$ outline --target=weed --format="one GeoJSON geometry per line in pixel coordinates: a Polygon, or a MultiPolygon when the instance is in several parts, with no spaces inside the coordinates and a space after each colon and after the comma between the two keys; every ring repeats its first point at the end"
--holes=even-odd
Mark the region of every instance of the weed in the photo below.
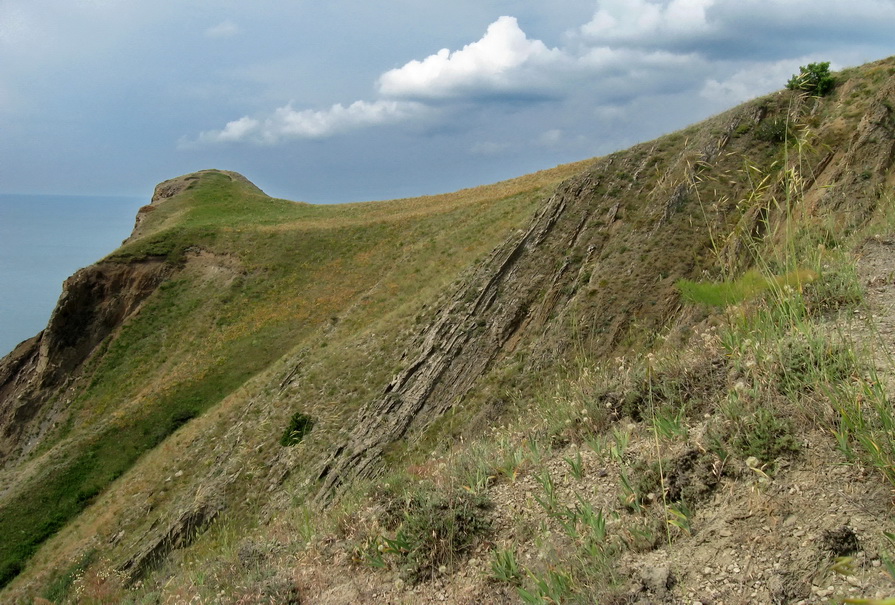
{"type": "Polygon", "coordinates": [[[564,461],[567,463],[574,478],[580,481],[583,477],[584,473],[583,468],[583,463],[580,451],[576,449],[574,457],[564,457],[564,461]]]}
{"type": "Polygon", "coordinates": [[[573,580],[570,574],[561,571],[557,569],[548,569],[544,574],[537,574],[529,571],[528,576],[534,586],[529,590],[519,587],[518,592],[523,601],[532,605],[542,605],[546,603],[563,603],[568,601],[572,591],[573,580]]]}
{"type": "Polygon", "coordinates": [[[302,543],[307,546],[311,544],[317,534],[318,529],[313,510],[308,505],[302,505],[296,512],[296,528],[302,543]]]}
{"type": "Polygon", "coordinates": [[[623,469],[620,474],[621,487],[622,493],[619,497],[619,502],[626,508],[633,512],[637,513],[642,512],[643,508],[641,500],[640,494],[635,488],[626,472],[623,469]]]}
{"type": "Polygon", "coordinates": [[[576,494],[577,502],[575,509],[577,519],[584,530],[585,542],[591,547],[595,547],[599,549],[601,553],[605,553],[606,549],[606,540],[607,534],[606,521],[602,511],[595,510],[592,504],[584,499],[580,494],[576,494]]]}
{"type": "Polygon", "coordinates": [[[775,381],[781,393],[790,396],[822,389],[824,385],[842,383],[855,374],[857,366],[854,350],[848,345],[832,342],[817,331],[810,327],[787,335],[778,340],[774,372],[775,381]]]}
{"type": "Polygon", "coordinates": [[[688,301],[715,307],[724,307],[750,300],[770,291],[788,286],[800,288],[804,284],[812,281],[817,277],[814,272],[807,270],[800,270],[789,272],[780,276],[767,276],[755,269],[751,269],[737,279],[717,282],[695,282],[684,279],[679,280],[676,284],[684,299],[688,301]]]}
{"type": "Polygon", "coordinates": [[[839,415],[839,426],[834,430],[840,450],[850,458],[855,455],[879,472],[891,485],[895,485],[895,415],[884,387],[880,381],[873,376],[869,379],[860,379],[850,384],[841,384],[831,391],[832,402],[839,415]]]}
{"type": "Polygon", "coordinates": [[[491,564],[492,576],[496,580],[514,585],[520,584],[523,577],[523,573],[521,568],[516,561],[515,553],[512,548],[494,550],[494,557],[491,564]]]}
{"type": "Polygon", "coordinates": [[[644,518],[637,522],[626,524],[623,530],[622,539],[629,550],[636,552],[647,552],[654,549],[660,540],[662,535],[653,522],[646,518],[644,518]]]}
{"type": "Polygon", "coordinates": [[[669,525],[677,528],[689,536],[692,530],[691,521],[693,514],[692,510],[682,501],[677,503],[666,508],[667,516],[667,522],[669,525]]]}
{"type": "Polygon", "coordinates": [[[864,289],[856,274],[854,264],[842,264],[822,273],[819,279],[807,285],[804,292],[805,303],[812,314],[819,314],[832,311],[855,308],[861,305],[864,300],[864,289]]]}
{"type": "Polygon", "coordinates": [[[515,481],[521,469],[527,460],[526,453],[523,447],[514,445],[505,436],[500,439],[499,446],[500,457],[497,463],[496,468],[497,473],[505,477],[511,481],[515,481]]]}
{"type": "Polygon", "coordinates": [[[684,422],[685,413],[683,409],[674,410],[668,406],[657,411],[652,420],[653,427],[657,435],[665,439],[671,440],[677,438],[686,438],[688,430],[684,422]]]}
{"type": "Polygon", "coordinates": [[[789,456],[798,452],[800,447],[795,437],[792,425],[788,418],[780,417],[771,410],[764,408],[760,408],[751,415],[743,419],[737,428],[737,432],[731,441],[733,448],[744,458],[753,456],[765,463],[773,463],[777,458],[789,456]]]}
{"type": "Polygon", "coordinates": [[[610,458],[618,462],[622,462],[631,438],[631,434],[629,430],[621,430],[613,427],[612,434],[612,443],[610,444],[609,451],[610,458]]]}
{"type": "Polygon", "coordinates": [[[467,555],[483,536],[490,532],[490,520],[487,514],[491,504],[483,498],[460,490],[445,497],[437,492],[433,488],[418,487],[405,496],[403,517],[392,538],[381,534],[377,539],[369,540],[359,550],[367,562],[374,566],[386,566],[386,556],[397,558],[404,579],[416,583],[433,576],[451,567],[467,555]]]}
{"type": "Polygon", "coordinates": [[[588,432],[584,437],[584,441],[593,452],[601,459],[602,459],[607,450],[607,446],[606,441],[602,435],[592,432],[588,432]]]}
{"type": "Polygon", "coordinates": [[[537,465],[542,461],[544,454],[544,449],[539,439],[535,438],[529,438],[526,443],[530,458],[533,464],[537,465]]]}
{"type": "Polygon", "coordinates": [[[539,495],[535,496],[536,501],[549,513],[555,511],[557,503],[556,486],[548,470],[544,468],[535,478],[541,486],[543,491],[543,497],[539,495]]]}
{"type": "MultiPolygon", "coordinates": [[[[503,464],[495,462],[495,450],[492,443],[484,442],[479,442],[471,445],[462,456],[453,463],[452,473],[458,480],[463,489],[472,494],[482,494],[487,490],[495,478],[494,466],[499,473],[503,464]]],[[[516,470],[505,469],[514,474],[516,470]]]]}

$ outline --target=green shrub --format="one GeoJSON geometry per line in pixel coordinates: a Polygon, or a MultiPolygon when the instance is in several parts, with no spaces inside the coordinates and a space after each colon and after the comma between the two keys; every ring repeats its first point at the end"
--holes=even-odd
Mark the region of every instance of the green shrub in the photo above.
{"type": "Polygon", "coordinates": [[[800,73],[792,76],[787,84],[787,89],[802,91],[815,96],[823,96],[832,91],[835,84],[835,80],[829,70],[830,62],[821,62],[819,63],[812,63],[807,66],[800,66],[800,73]]]}
{"type": "Polygon", "coordinates": [[[765,463],[772,463],[778,458],[783,457],[797,453],[800,448],[793,434],[793,428],[788,419],[777,416],[770,409],[760,408],[753,414],[742,421],[738,432],[734,437],[731,444],[738,453],[744,458],[752,456],[765,463]]]}
{"type": "Polygon", "coordinates": [[[480,536],[490,530],[490,521],[484,514],[489,505],[485,499],[458,491],[452,498],[434,496],[418,503],[418,507],[407,515],[403,528],[411,538],[412,547],[409,553],[405,575],[413,581],[420,581],[436,572],[443,566],[453,563],[461,556],[469,553],[480,536]]]}
{"type": "Polygon", "coordinates": [[[286,446],[292,446],[300,443],[306,434],[313,428],[314,422],[312,418],[301,412],[296,412],[291,418],[289,423],[280,440],[281,445],[286,446]]]}
{"type": "Polygon", "coordinates": [[[763,120],[755,130],[755,135],[757,139],[770,143],[781,143],[785,141],[790,132],[787,119],[782,117],[776,117],[763,120]]]}
{"type": "MultiPolygon", "coordinates": [[[[403,493],[403,517],[392,538],[382,535],[369,544],[362,555],[372,566],[383,567],[387,565],[384,555],[396,556],[404,579],[415,584],[437,575],[469,554],[482,536],[490,532],[491,522],[487,512],[491,505],[484,497],[458,490],[446,496],[437,493],[428,487],[416,486],[403,493]]],[[[387,512],[384,519],[388,525],[395,512],[387,512]]]]}

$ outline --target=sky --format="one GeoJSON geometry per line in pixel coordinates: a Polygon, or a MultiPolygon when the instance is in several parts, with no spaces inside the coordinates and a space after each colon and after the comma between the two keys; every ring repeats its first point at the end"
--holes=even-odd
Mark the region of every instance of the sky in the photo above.
{"type": "Polygon", "coordinates": [[[442,192],[497,181],[563,163],[608,153],[686,126],[748,99],[783,87],[790,75],[809,62],[828,61],[837,69],[895,55],[895,0],[453,0],[449,3],[418,0],[255,0],[0,0],[0,193],[150,196],[155,183],[198,169],[215,168],[239,171],[272,196],[321,203],[385,199],[442,192]]]}

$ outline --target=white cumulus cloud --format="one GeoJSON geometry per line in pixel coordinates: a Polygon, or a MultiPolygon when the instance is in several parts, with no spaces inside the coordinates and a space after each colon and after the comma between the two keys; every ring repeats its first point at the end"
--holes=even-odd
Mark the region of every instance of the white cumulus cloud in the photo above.
{"type": "Polygon", "coordinates": [[[469,94],[511,91],[531,82],[525,82],[524,73],[526,68],[540,67],[563,59],[563,51],[548,48],[542,41],[529,39],[514,17],[503,16],[491,24],[481,39],[453,52],[446,48],[421,60],[413,60],[401,67],[384,73],[379,79],[379,92],[385,96],[426,99],[454,97],[469,94]]]}
{"type": "Polygon", "coordinates": [[[199,136],[199,142],[216,143],[247,141],[263,144],[274,144],[290,139],[319,139],[363,127],[402,121],[419,114],[426,109],[421,105],[413,102],[389,100],[380,100],[375,102],[357,101],[347,106],[336,104],[325,110],[296,110],[290,105],[278,108],[268,118],[260,119],[246,116],[227,123],[223,129],[202,132],[199,136]]]}

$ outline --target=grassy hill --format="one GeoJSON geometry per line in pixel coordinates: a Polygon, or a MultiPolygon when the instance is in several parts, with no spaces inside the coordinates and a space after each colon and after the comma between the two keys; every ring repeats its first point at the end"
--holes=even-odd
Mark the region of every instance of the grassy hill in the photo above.
{"type": "Polygon", "coordinates": [[[270,198],[239,174],[211,169],[162,183],[123,247],[69,279],[48,328],[0,362],[0,572],[4,602],[426,602],[792,602],[888,594],[891,471],[895,458],[886,390],[890,381],[889,274],[895,151],[895,63],[890,59],[837,74],[835,89],[820,99],[793,89],[758,99],[697,125],[615,154],[453,194],[374,203],[317,206],[270,198]]]}

